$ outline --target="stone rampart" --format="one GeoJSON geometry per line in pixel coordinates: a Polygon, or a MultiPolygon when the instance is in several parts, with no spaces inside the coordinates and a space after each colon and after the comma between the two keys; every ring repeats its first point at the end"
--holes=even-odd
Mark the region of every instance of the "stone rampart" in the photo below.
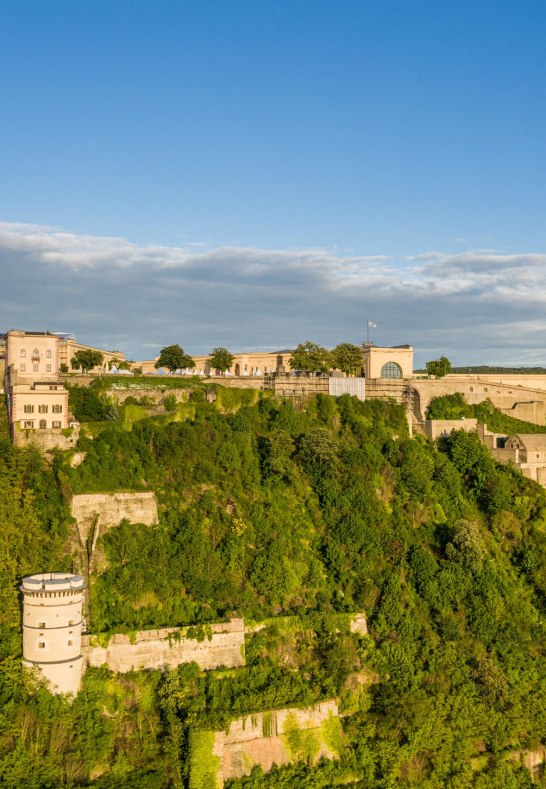
{"type": "Polygon", "coordinates": [[[97,535],[114,526],[118,526],[124,518],[133,523],[139,523],[152,526],[158,523],[158,515],[156,498],[154,492],[144,492],[120,492],[104,494],[95,493],[74,495],[71,501],[71,514],[76,520],[81,542],[85,544],[91,530],[96,527],[95,531],[97,535]]]}
{"type": "Polygon", "coordinates": [[[183,663],[196,662],[203,671],[224,667],[233,668],[245,665],[244,648],[244,623],[242,619],[231,619],[229,622],[198,626],[191,628],[167,628],[137,632],[134,638],[124,634],[117,634],[112,636],[107,646],[100,646],[98,636],[82,636],[82,652],[87,666],[98,667],[105,665],[112,671],[122,673],[134,670],[174,667],[183,663]]]}
{"type": "Polygon", "coordinates": [[[534,423],[544,425],[546,416],[546,394],[544,390],[507,383],[482,379],[477,377],[451,375],[440,379],[412,379],[406,383],[413,393],[414,406],[416,414],[420,419],[424,419],[427,407],[432,399],[441,396],[461,393],[468,404],[476,404],[489,400],[500,410],[513,417],[534,423]]]}
{"type": "Polygon", "coordinates": [[[477,419],[446,420],[439,419],[435,420],[425,420],[424,425],[424,429],[426,436],[434,440],[440,437],[448,436],[454,430],[463,430],[467,432],[476,432],[478,429],[477,419]]]}
{"type": "Polygon", "coordinates": [[[74,449],[79,438],[80,432],[79,428],[69,428],[64,431],[60,429],[22,430],[16,429],[12,429],[13,443],[17,446],[35,446],[39,448],[41,452],[46,452],[54,449],[67,450],[74,449]]]}
{"type": "Polygon", "coordinates": [[[337,756],[322,728],[326,722],[339,716],[337,701],[328,700],[306,709],[290,708],[259,713],[240,718],[231,722],[227,731],[215,732],[213,755],[221,759],[217,775],[217,784],[220,788],[226,780],[250,774],[252,767],[259,764],[266,773],[275,765],[281,766],[310,756],[313,763],[323,757],[331,759],[337,756]],[[295,751],[290,740],[290,733],[299,731],[314,733],[313,746],[308,754],[300,754],[295,751]]]}
{"type": "Polygon", "coordinates": [[[192,390],[190,387],[184,388],[167,387],[163,388],[156,386],[148,388],[144,387],[132,388],[117,388],[114,386],[106,390],[106,395],[116,402],[122,404],[130,397],[138,399],[147,398],[150,404],[159,405],[168,395],[173,395],[177,402],[186,402],[192,390]]]}

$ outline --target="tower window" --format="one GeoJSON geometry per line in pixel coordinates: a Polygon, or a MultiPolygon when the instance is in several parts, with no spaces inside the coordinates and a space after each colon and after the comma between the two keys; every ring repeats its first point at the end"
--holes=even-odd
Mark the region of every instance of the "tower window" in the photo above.
{"type": "Polygon", "coordinates": [[[38,648],[41,649],[45,649],[45,642],[41,641],[39,642],[38,643],[38,648]]]}

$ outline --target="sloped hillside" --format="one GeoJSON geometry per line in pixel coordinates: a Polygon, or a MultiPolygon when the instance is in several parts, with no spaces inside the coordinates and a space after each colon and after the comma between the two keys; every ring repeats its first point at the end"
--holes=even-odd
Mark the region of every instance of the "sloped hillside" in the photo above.
{"type": "Polygon", "coordinates": [[[338,744],[340,758],[313,768],[298,764],[231,782],[230,787],[329,787],[348,783],[360,787],[531,787],[531,774],[520,762],[526,750],[538,751],[546,733],[546,629],[546,494],[540,487],[493,461],[474,435],[457,432],[437,446],[420,437],[409,440],[403,408],[393,404],[317,396],[300,412],[267,396],[243,405],[231,394],[229,407],[198,401],[176,421],[143,418],[128,431],[120,424],[103,425],[95,439],[81,438],[85,461],[75,469],[60,452],[51,467],[31,451],[3,447],[0,456],[0,560],[2,648],[0,670],[0,785],[10,787],[154,787],[189,786],[194,733],[222,727],[234,717],[336,697],[345,716],[338,744]],[[70,566],[67,511],[61,493],[155,490],[159,505],[159,524],[155,527],[122,524],[99,539],[105,559],[91,581],[91,622],[97,633],[202,623],[233,615],[268,624],[249,638],[246,668],[204,674],[191,664],[170,672],[114,676],[102,669],[90,670],[73,705],[27,686],[19,668],[17,579],[26,572],[70,566]],[[341,614],[366,611],[370,637],[351,634],[341,614]]]}

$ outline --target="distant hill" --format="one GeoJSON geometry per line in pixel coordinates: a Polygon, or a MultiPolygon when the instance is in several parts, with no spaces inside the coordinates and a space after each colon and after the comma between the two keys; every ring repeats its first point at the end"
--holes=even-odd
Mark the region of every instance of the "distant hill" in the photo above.
{"type": "MultiPolygon", "coordinates": [[[[533,375],[546,374],[546,367],[509,367],[482,365],[475,366],[452,367],[452,373],[459,374],[524,374],[533,375]]],[[[426,369],[417,369],[416,373],[426,373],[426,369]]]]}

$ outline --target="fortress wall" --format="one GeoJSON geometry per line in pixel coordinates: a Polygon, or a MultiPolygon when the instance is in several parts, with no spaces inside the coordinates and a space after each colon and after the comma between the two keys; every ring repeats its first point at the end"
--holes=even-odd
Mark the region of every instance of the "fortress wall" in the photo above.
{"type": "Polygon", "coordinates": [[[448,435],[454,430],[463,430],[467,432],[473,432],[477,431],[477,419],[439,420],[425,420],[424,425],[425,434],[433,440],[442,436],[448,435]]]}
{"type": "Polygon", "coordinates": [[[498,408],[509,415],[539,424],[544,424],[546,400],[546,391],[479,379],[470,379],[464,376],[447,376],[441,379],[424,380],[414,379],[407,383],[419,395],[419,410],[423,417],[431,400],[436,397],[453,394],[460,392],[468,404],[478,404],[488,399],[498,408]]]}
{"type": "Polygon", "coordinates": [[[106,392],[107,396],[112,398],[117,404],[123,404],[128,397],[132,397],[139,399],[144,397],[148,398],[151,403],[160,404],[169,395],[174,395],[177,402],[186,402],[192,390],[191,387],[178,389],[173,387],[157,388],[152,388],[141,387],[137,388],[109,388],[106,392]]]}
{"type": "Polygon", "coordinates": [[[146,491],[147,492],[121,492],[106,494],[82,494],[74,495],[71,501],[71,514],[76,519],[81,541],[85,543],[92,528],[96,524],[101,533],[114,526],[118,526],[121,520],[126,519],[133,523],[139,523],[150,526],[158,523],[157,503],[155,493],[146,491]]]}
{"type": "Polygon", "coordinates": [[[222,666],[233,668],[245,665],[244,650],[244,624],[242,619],[232,619],[228,622],[202,626],[206,634],[204,640],[200,641],[187,635],[190,628],[168,628],[137,632],[134,638],[124,634],[114,635],[106,647],[100,646],[96,637],[90,636],[82,636],[82,653],[88,666],[97,667],[105,665],[114,672],[124,673],[133,670],[171,668],[183,663],[196,662],[202,670],[216,669],[222,666]]]}
{"type": "Polygon", "coordinates": [[[337,702],[333,700],[328,700],[306,709],[292,708],[270,711],[246,716],[231,722],[227,731],[215,732],[213,754],[221,759],[217,777],[217,786],[223,786],[224,781],[250,774],[253,766],[259,764],[266,773],[276,764],[280,766],[297,760],[298,754],[291,753],[286,734],[293,729],[312,731],[315,735],[316,751],[313,758],[314,763],[323,757],[332,759],[337,757],[325,740],[321,727],[328,719],[339,716],[337,702]]]}
{"type": "Polygon", "coordinates": [[[12,431],[13,437],[13,443],[17,446],[37,446],[42,452],[46,452],[56,448],[63,450],[74,449],[80,434],[80,428],[74,428],[69,436],[64,435],[61,429],[45,429],[32,431],[15,429],[12,431]]]}

